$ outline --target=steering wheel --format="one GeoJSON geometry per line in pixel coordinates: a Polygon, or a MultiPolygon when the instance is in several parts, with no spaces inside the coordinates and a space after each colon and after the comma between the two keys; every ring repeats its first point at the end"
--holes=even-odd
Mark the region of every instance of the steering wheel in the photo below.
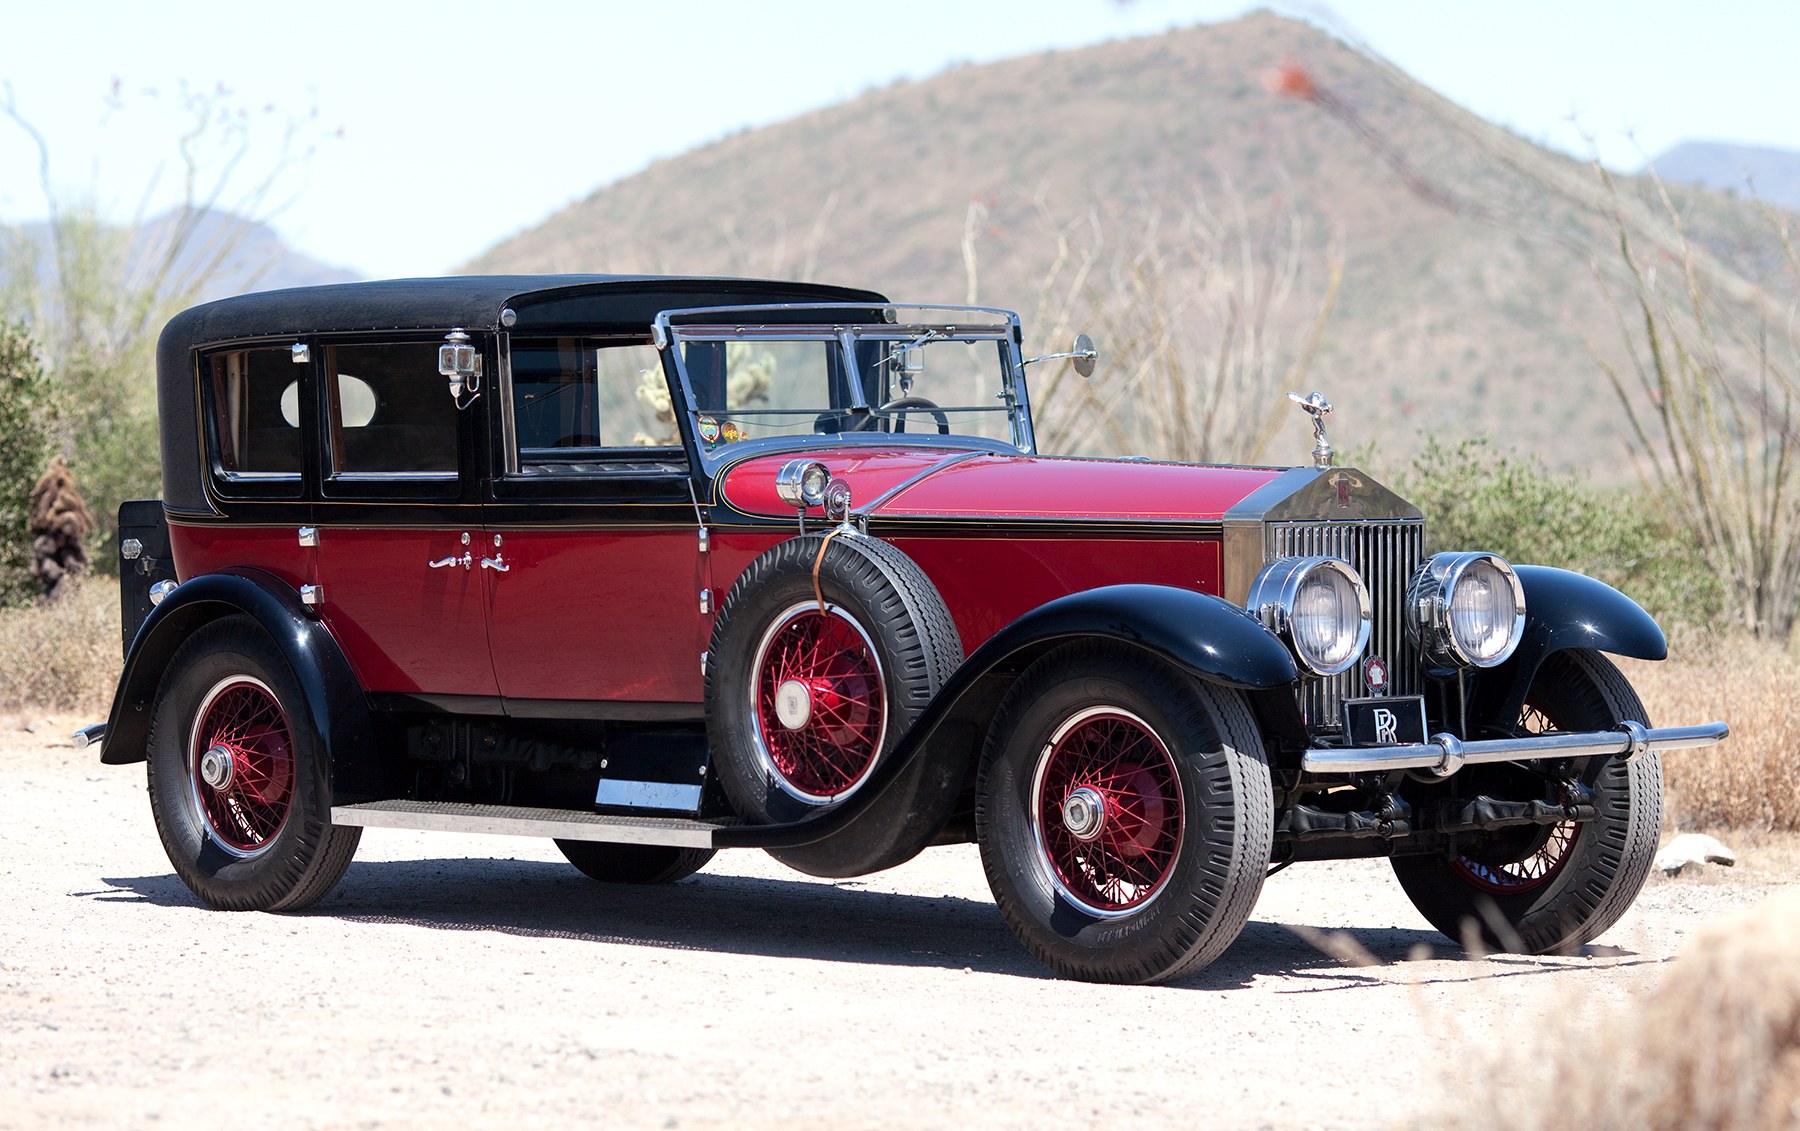
{"type": "MultiPolygon", "coordinates": [[[[876,412],[885,413],[895,410],[918,409],[930,412],[937,422],[939,435],[948,435],[950,430],[947,414],[933,401],[923,396],[907,395],[887,402],[877,407],[876,412]]],[[[906,414],[902,410],[896,418],[893,429],[894,433],[904,433],[906,414]]]]}

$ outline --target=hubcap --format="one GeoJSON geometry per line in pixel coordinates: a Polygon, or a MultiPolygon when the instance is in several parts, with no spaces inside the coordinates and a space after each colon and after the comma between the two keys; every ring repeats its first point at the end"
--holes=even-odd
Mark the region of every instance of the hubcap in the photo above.
{"type": "Polygon", "coordinates": [[[1106,805],[1104,797],[1096,790],[1086,785],[1072,791],[1065,799],[1062,806],[1062,816],[1064,824],[1070,834],[1080,841],[1090,841],[1100,834],[1105,821],[1106,805]]]}
{"type": "Polygon", "coordinates": [[[795,678],[781,682],[775,693],[775,710],[778,720],[783,727],[791,731],[800,729],[806,725],[812,713],[811,696],[805,684],[795,678]]]}
{"type": "Polygon", "coordinates": [[[214,745],[207,749],[200,759],[200,774],[206,785],[215,790],[223,790],[228,788],[233,778],[234,763],[231,751],[222,745],[214,745]]]}
{"type": "Polygon", "coordinates": [[[1116,707],[1092,707],[1073,715],[1056,728],[1039,756],[1032,787],[1032,827],[1040,862],[1060,896],[1079,909],[1096,917],[1115,917],[1140,911],[1159,895],[1174,870],[1183,843],[1184,819],[1180,780],[1176,763],[1161,739],[1142,718],[1116,707]]]}
{"type": "Polygon", "coordinates": [[[759,643],[753,662],[750,706],[757,753],[772,782],[786,794],[808,803],[825,803],[847,796],[865,781],[883,747],[886,719],[883,674],[876,648],[865,630],[842,608],[809,601],[793,605],[775,619],[759,643]]]}

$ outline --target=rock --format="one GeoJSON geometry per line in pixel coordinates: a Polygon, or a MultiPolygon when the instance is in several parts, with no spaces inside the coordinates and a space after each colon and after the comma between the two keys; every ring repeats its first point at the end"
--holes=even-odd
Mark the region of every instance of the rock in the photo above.
{"type": "Polygon", "coordinates": [[[1736,853],[1712,836],[1691,833],[1679,835],[1657,853],[1654,862],[1656,868],[1669,875],[1675,875],[1690,867],[1702,867],[1707,864],[1734,866],[1737,861],[1736,853]]]}

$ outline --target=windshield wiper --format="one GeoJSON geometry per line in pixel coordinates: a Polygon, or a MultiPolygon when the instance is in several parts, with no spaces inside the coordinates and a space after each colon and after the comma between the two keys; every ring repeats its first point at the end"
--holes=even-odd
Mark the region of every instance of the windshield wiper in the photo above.
{"type": "Polygon", "coordinates": [[[876,363],[876,370],[893,361],[898,357],[903,357],[907,352],[934,341],[947,339],[948,335],[942,331],[928,330],[924,335],[893,350],[885,357],[876,363]]]}

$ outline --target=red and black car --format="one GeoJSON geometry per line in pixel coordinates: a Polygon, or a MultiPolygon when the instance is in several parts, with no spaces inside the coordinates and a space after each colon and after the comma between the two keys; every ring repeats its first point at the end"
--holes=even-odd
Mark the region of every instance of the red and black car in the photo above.
{"type": "Polygon", "coordinates": [[[1650,869],[1662,803],[1658,750],[1718,742],[1724,724],[1656,729],[1606,653],[1657,660],[1666,641],[1648,614],[1619,592],[1580,575],[1467,551],[1426,556],[1421,514],[1361,471],[1333,466],[1317,395],[1312,466],[1267,468],[1045,457],[1036,451],[1026,373],[1033,361],[1091,368],[1093,348],[1027,360],[1016,315],[998,309],[906,307],[867,290],[725,279],[561,276],[459,278],[352,284],[250,295],[195,307],[170,322],[158,350],[164,498],[122,509],[126,661],[108,724],[88,729],[110,764],[147,760],[152,812],[177,874],[209,906],[296,910],[333,888],[367,825],[549,836],[581,871],[605,882],[667,883],[700,869],[718,848],[756,847],[817,876],[850,876],[898,865],[933,843],[977,842],[1002,915],[1032,952],[1060,974],[1114,982],[1167,980],[1211,961],[1238,935],[1270,867],[1325,858],[1385,856],[1424,917],[1457,939],[1471,920],[1493,945],[1543,953],[1592,940],[1624,913],[1650,869]]]}

